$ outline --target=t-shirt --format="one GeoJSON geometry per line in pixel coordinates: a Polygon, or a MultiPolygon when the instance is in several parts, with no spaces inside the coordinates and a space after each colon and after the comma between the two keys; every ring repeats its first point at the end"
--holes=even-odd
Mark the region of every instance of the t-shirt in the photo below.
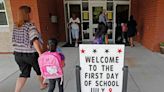
{"type": "Polygon", "coordinates": [[[101,22],[105,24],[106,26],[108,21],[108,20],[106,16],[102,14],[99,16],[99,23],[101,23],[101,22]]]}
{"type": "Polygon", "coordinates": [[[72,29],[79,29],[79,25],[76,23],[80,23],[80,19],[78,18],[75,19],[75,20],[72,18],[71,17],[69,23],[72,23],[71,26],[72,29]]]}

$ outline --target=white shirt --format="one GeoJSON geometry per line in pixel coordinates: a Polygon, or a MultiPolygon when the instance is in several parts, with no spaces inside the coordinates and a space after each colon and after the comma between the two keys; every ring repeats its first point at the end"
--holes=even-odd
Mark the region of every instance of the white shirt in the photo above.
{"type": "Polygon", "coordinates": [[[80,19],[78,18],[77,17],[74,21],[73,18],[70,18],[69,24],[70,23],[72,23],[71,26],[72,29],[79,29],[79,25],[76,23],[80,23],[80,19]]]}

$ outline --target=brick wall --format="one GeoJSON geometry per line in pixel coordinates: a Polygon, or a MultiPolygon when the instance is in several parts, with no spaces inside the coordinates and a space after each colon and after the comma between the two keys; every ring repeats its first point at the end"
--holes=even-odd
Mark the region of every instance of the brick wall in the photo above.
{"type": "Polygon", "coordinates": [[[31,7],[32,9],[31,17],[33,24],[34,22],[40,32],[40,27],[38,13],[37,0],[10,0],[11,4],[13,17],[15,23],[18,19],[18,13],[17,12],[20,6],[25,5],[27,5],[31,7]]]}
{"type": "Polygon", "coordinates": [[[59,36],[58,36],[61,42],[62,41],[66,41],[66,37],[65,26],[65,21],[64,8],[64,0],[57,0],[57,8],[58,22],[58,30],[59,36]]]}
{"type": "Polygon", "coordinates": [[[159,42],[163,40],[163,36],[161,35],[164,35],[162,30],[163,28],[163,24],[162,26],[163,20],[164,11],[163,13],[162,11],[164,7],[162,2],[164,1],[162,0],[143,0],[145,1],[141,0],[132,0],[132,14],[135,15],[138,25],[137,28],[140,34],[141,35],[136,38],[140,39],[139,41],[147,48],[148,48],[153,51],[159,51],[159,42]],[[137,12],[133,12],[135,11],[137,10],[137,12]]]}
{"type": "Polygon", "coordinates": [[[44,48],[46,48],[47,40],[50,38],[56,38],[60,41],[65,41],[65,33],[64,26],[65,28],[64,19],[64,11],[63,0],[38,0],[38,8],[39,14],[40,26],[43,39],[45,43],[44,46],[44,48]],[[59,22],[55,23],[51,23],[51,19],[50,15],[57,16],[57,21],[59,22]]]}
{"type": "Polygon", "coordinates": [[[155,36],[155,40],[154,49],[158,51],[159,51],[159,44],[160,42],[164,42],[164,0],[157,0],[157,10],[156,25],[155,36]]]}
{"type": "Polygon", "coordinates": [[[38,6],[39,16],[41,31],[44,42],[44,48],[46,49],[47,40],[50,38],[55,37],[56,37],[57,31],[56,33],[57,28],[57,24],[51,23],[51,21],[50,14],[55,15],[56,15],[56,4],[55,0],[38,0],[38,6]]]}
{"type": "Polygon", "coordinates": [[[12,9],[13,17],[14,21],[18,21],[16,20],[18,19],[17,12],[20,6],[25,5],[31,6],[32,10],[31,16],[32,22],[34,22],[38,29],[41,33],[44,41],[45,42],[44,47],[46,50],[46,44],[48,39],[54,37],[54,38],[58,38],[59,41],[65,41],[65,33],[64,26],[65,28],[64,19],[64,7],[63,0],[10,0],[12,9]],[[50,14],[58,17],[58,23],[51,23],[51,21],[50,14]]]}

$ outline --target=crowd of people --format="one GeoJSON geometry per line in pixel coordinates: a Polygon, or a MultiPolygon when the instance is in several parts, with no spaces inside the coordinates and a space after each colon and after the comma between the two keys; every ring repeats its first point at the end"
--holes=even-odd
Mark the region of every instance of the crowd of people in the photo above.
{"type": "MultiPolygon", "coordinates": [[[[130,19],[129,21],[125,21],[128,19],[118,18],[117,21],[118,19],[116,30],[116,36],[115,34],[116,39],[115,37],[116,44],[126,44],[124,45],[129,46],[134,47],[135,45],[134,46],[134,42],[133,40],[137,33],[137,29],[136,28],[137,24],[136,21],[135,21],[133,16],[131,14],[130,19]]],[[[99,44],[108,44],[107,29],[108,31],[108,23],[109,21],[106,16],[106,10],[103,10],[99,17],[98,29],[96,33],[95,38],[93,42],[99,44]]]]}
{"type": "Polygon", "coordinates": [[[136,28],[137,24],[136,21],[135,21],[133,16],[131,14],[130,19],[128,22],[127,19],[122,18],[118,18],[116,30],[116,43],[118,44],[122,44],[123,43],[128,46],[134,47],[135,45],[134,46],[134,41],[133,40],[137,33],[137,29],[136,28]]]}

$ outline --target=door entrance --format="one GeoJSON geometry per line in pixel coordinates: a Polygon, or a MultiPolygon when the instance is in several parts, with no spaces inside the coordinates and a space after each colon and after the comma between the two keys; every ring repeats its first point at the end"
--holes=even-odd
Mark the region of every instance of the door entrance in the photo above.
{"type": "Polygon", "coordinates": [[[89,40],[93,41],[92,40],[94,39],[95,33],[96,33],[99,21],[99,15],[102,13],[103,9],[107,9],[106,8],[105,4],[106,6],[105,2],[98,2],[100,3],[96,2],[97,3],[94,2],[92,3],[90,3],[90,8],[89,6],[90,10],[89,8],[90,16],[90,30],[89,28],[90,32],[89,30],[90,38],[89,40]]]}
{"type": "MultiPolygon", "coordinates": [[[[72,15],[72,14],[76,14],[76,18],[77,16],[80,20],[81,19],[81,5],[79,4],[70,4],[69,7],[69,11],[70,9],[69,14],[71,15],[69,15],[71,19],[72,15]]],[[[82,42],[81,27],[81,25],[78,26],[80,26],[79,29],[79,42],[82,42]]],[[[73,39],[71,34],[71,30],[69,30],[70,34],[69,32],[70,36],[69,34],[70,38],[69,36],[70,42],[75,42],[75,39],[73,39]]],[[[81,22],[82,21],[80,21],[80,22],[81,22]]]]}
{"type": "Polygon", "coordinates": [[[123,39],[124,40],[122,36],[122,32],[121,23],[127,22],[126,23],[128,22],[129,14],[129,4],[123,4],[119,3],[121,4],[116,4],[116,12],[115,21],[116,25],[115,30],[115,43],[119,43],[117,44],[123,43],[123,39]]]}
{"type": "MultiPolygon", "coordinates": [[[[75,12],[81,20],[81,24],[80,41],[84,41],[82,42],[89,41],[93,41],[95,34],[95,33],[97,29],[100,12],[102,12],[104,8],[105,9],[107,10],[108,26],[108,30],[107,32],[110,43],[115,43],[116,37],[116,27],[118,24],[118,17],[122,17],[124,16],[126,20],[128,20],[129,14],[130,1],[128,0],[122,1],[124,0],[108,0],[102,1],[98,0],[94,1],[90,0],[81,0],[77,1],[71,0],[66,0],[65,3],[66,8],[64,8],[68,10],[66,10],[65,9],[66,16],[66,23],[68,23],[72,12],[75,12]],[[67,12],[68,11],[68,14],[67,12]]],[[[68,37],[67,41],[71,41],[73,40],[68,38],[70,38],[69,36],[70,34],[68,32],[70,31],[67,31],[67,39],[68,37]]]]}
{"type": "MultiPolygon", "coordinates": [[[[71,4],[67,5],[69,7],[65,9],[69,9],[66,11],[68,11],[66,20],[68,20],[65,22],[69,23],[69,20],[72,16],[72,14],[75,14],[80,20],[81,23],[81,5],[79,4],[73,3],[75,4],[71,4]]],[[[74,43],[75,41],[75,39],[73,39],[71,32],[72,31],[68,29],[67,32],[67,34],[70,34],[66,36],[68,37],[66,38],[70,38],[68,40],[71,45],[73,41],[74,43]]],[[[82,38],[81,29],[81,25],[78,26],[80,26],[79,30],[80,28],[79,33],[79,42],[82,42],[82,38]]]]}

